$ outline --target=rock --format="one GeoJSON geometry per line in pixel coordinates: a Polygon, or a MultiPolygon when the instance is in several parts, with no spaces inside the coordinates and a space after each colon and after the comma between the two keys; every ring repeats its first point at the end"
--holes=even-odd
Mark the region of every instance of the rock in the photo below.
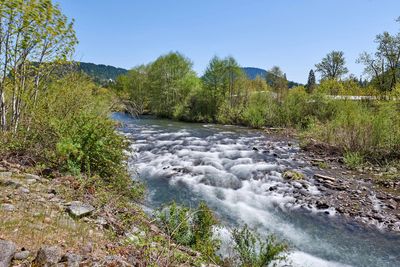
{"type": "Polygon", "coordinates": [[[34,266],[43,267],[48,267],[55,266],[61,259],[61,253],[62,253],[61,249],[57,246],[51,246],[47,247],[41,247],[38,252],[37,256],[34,261],[34,266]]]}
{"type": "Polygon", "coordinates": [[[38,180],[42,179],[38,176],[33,174],[25,174],[25,179],[30,180],[31,179],[38,180]]]}
{"type": "Polygon", "coordinates": [[[316,178],[320,180],[335,182],[336,180],[335,178],[320,174],[316,174],[315,173],[314,178],[316,178]]]}
{"type": "Polygon", "coordinates": [[[98,217],[95,222],[97,224],[102,226],[106,226],[108,223],[106,219],[102,217],[98,217]]]}
{"type": "Polygon", "coordinates": [[[0,172],[0,178],[11,178],[12,174],[12,172],[0,172]]]}
{"type": "Polygon", "coordinates": [[[0,206],[2,210],[10,212],[15,211],[15,209],[16,209],[14,205],[10,204],[3,204],[0,206]]]}
{"type": "Polygon", "coordinates": [[[35,183],[39,180],[33,179],[26,179],[26,183],[30,185],[35,183]]]}
{"type": "Polygon", "coordinates": [[[305,176],[301,173],[294,171],[285,171],[282,176],[284,179],[297,180],[302,180],[304,177],[305,176]]]}
{"type": "Polygon", "coordinates": [[[30,251],[26,250],[22,250],[24,251],[20,251],[16,253],[15,252],[14,259],[15,260],[23,260],[27,259],[30,255],[30,251]]]}
{"type": "Polygon", "coordinates": [[[12,179],[8,179],[10,180],[0,180],[0,186],[7,186],[12,187],[16,189],[22,186],[22,185],[19,181],[12,179]]]}
{"type": "Polygon", "coordinates": [[[22,187],[19,189],[19,192],[23,194],[27,194],[31,192],[30,191],[28,188],[22,187]]]}
{"type": "Polygon", "coordinates": [[[104,266],[114,266],[127,267],[134,266],[125,261],[124,260],[122,257],[116,256],[106,256],[104,259],[104,266]]]}
{"type": "Polygon", "coordinates": [[[71,267],[79,267],[80,264],[82,260],[82,256],[69,252],[68,252],[61,258],[61,262],[64,263],[66,263],[66,266],[71,267]]]}
{"type": "Polygon", "coordinates": [[[316,207],[319,209],[325,209],[329,208],[329,205],[320,201],[317,201],[316,203],[316,207]]]}
{"type": "Polygon", "coordinates": [[[13,258],[16,251],[16,246],[13,242],[4,240],[0,240],[0,267],[8,267],[11,265],[11,261],[13,258]]]}
{"type": "Polygon", "coordinates": [[[383,222],[384,220],[384,216],[381,216],[383,215],[376,213],[378,214],[373,214],[372,217],[373,218],[380,222],[383,222]]]}
{"type": "Polygon", "coordinates": [[[92,206],[86,203],[83,203],[79,201],[72,201],[74,202],[69,203],[67,210],[73,216],[78,218],[83,217],[88,215],[96,209],[92,206]]]}

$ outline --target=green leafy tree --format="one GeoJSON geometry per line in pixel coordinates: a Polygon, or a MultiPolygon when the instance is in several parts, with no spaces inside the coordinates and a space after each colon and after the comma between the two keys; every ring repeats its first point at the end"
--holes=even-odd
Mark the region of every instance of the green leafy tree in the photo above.
{"type": "Polygon", "coordinates": [[[77,42],[73,28],[73,22],[69,22],[57,5],[53,4],[51,0],[9,0],[0,2],[0,125],[2,130],[17,130],[22,114],[28,114],[27,110],[35,106],[41,91],[45,91],[46,81],[55,67],[72,55],[74,47],[77,42]]]}
{"type": "Polygon", "coordinates": [[[276,93],[278,101],[282,101],[288,90],[288,82],[286,76],[281,69],[277,66],[273,66],[268,72],[266,80],[269,81],[270,85],[271,86],[273,91],[276,93]]]}
{"type": "Polygon", "coordinates": [[[149,97],[148,84],[149,86],[148,75],[148,66],[143,65],[136,67],[126,73],[126,74],[118,76],[115,83],[114,88],[124,105],[130,114],[136,115],[140,115],[144,113],[148,109],[149,97]]]}
{"type": "Polygon", "coordinates": [[[188,80],[193,80],[197,78],[195,73],[192,69],[192,62],[181,54],[176,52],[172,52],[159,58],[149,66],[148,73],[149,104],[152,112],[157,115],[167,117],[172,117],[177,105],[182,104],[186,99],[192,89],[188,80]]]}
{"type": "MultiPolygon", "coordinates": [[[[391,34],[385,31],[384,33],[377,35],[375,41],[378,45],[377,49],[375,54],[370,54],[366,52],[363,52],[358,59],[357,62],[365,65],[364,71],[371,79],[373,84],[378,87],[382,91],[391,91],[395,88],[399,78],[400,74],[399,65],[400,67],[400,32],[395,34],[391,34]]],[[[399,19],[396,21],[400,22],[399,19]]]]}
{"type": "Polygon", "coordinates": [[[340,80],[342,76],[348,73],[348,68],[347,70],[344,54],[342,51],[332,51],[326,55],[327,56],[323,58],[321,62],[315,65],[316,69],[316,71],[320,73],[322,79],[325,79],[340,80]]]}
{"type": "Polygon", "coordinates": [[[227,100],[230,108],[232,108],[235,104],[235,100],[240,92],[239,81],[245,77],[244,73],[237,62],[233,57],[229,57],[222,59],[215,57],[211,59],[203,77],[204,90],[205,90],[210,99],[210,107],[208,111],[215,120],[217,113],[218,115],[219,107],[227,100]]]}

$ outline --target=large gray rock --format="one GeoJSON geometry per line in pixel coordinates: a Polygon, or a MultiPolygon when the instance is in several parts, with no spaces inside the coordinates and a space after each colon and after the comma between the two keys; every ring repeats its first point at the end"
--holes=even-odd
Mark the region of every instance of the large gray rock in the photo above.
{"type": "Polygon", "coordinates": [[[4,240],[0,240],[0,267],[9,267],[16,251],[16,246],[13,242],[4,240]]]}
{"type": "Polygon", "coordinates": [[[65,265],[63,266],[74,267],[79,267],[80,264],[82,260],[82,256],[80,256],[80,255],[68,252],[62,257],[61,262],[65,265]]]}
{"type": "Polygon", "coordinates": [[[62,252],[61,249],[57,246],[50,246],[48,247],[44,247],[40,248],[36,257],[34,261],[34,266],[41,267],[49,267],[56,266],[59,261],[60,261],[62,256],[62,252]]]}
{"type": "Polygon", "coordinates": [[[67,209],[70,214],[74,217],[80,218],[88,215],[95,210],[95,208],[89,204],[80,202],[81,201],[74,201],[70,203],[69,204],[67,209]]]}

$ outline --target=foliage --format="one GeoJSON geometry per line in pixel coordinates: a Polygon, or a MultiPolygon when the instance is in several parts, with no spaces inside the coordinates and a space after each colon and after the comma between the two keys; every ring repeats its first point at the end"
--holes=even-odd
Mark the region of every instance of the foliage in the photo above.
{"type": "Polygon", "coordinates": [[[372,103],[366,102],[342,101],[336,101],[336,105],[339,107],[336,115],[330,120],[321,125],[317,125],[309,130],[315,138],[334,145],[342,149],[342,151],[353,152],[357,152],[366,157],[372,157],[377,160],[387,157],[398,157],[398,150],[400,147],[400,120],[398,116],[399,108],[396,102],[376,102],[372,103]]]}
{"type": "Polygon", "coordinates": [[[191,247],[197,250],[208,257],[218,261],[216,253],[220,245],[220,241],[213,236],[213,227],[216,227],[217,222],[212,212],[204,202],[200,203],[196,209],[192,210],[184,206],[180,206],[173,202],[162,210],[158,215],[161,224],[173,240],[180,244],[191,247]]]}
{"type": "Polygon", "coordinates": [[[351,169],[355,169],[363,164],[364,160],[363,156],[358,152],[345,152],[344,155],[344,162],[348,168],[349,167],[351,169]]]}
{"type": "Polygon", "coordinates": [[[269,114],[268,113],[269,110],[266,108],[268,107],[270,102],[271,102],[271,98],[266,95],[270,92],[257,92],[251,96],[249,104],[244,111],[243,116],[243,121],[245,124],[250,126],[254,128],[260,128],[266,125],[266,121],[269,114]]]}
{"type": "Polygon", "coordinates": [[[365,66],[364,72],[371,78],[373,84],[380,90],[384,92],[391,91],[395,88],[398,81],[398,77],[400,76],[399,66],[400,62],[400,32],[393,35],[387,32],[382,33],[377,35],[375,41],[378,45],[377,49],[375,54],[371,54],[364,52],[359,56],[358,63],[364,64],[365,66]]]}
{"type": "Polygon", "coordinates": [[[316,80],[315,75],[313,70],[311,69],[309,73],[308,79],[306,87],[308,93],[312,93],[316,87],[316,80]]]}
{"type": "Polygon", "coordinates": [[[327,56],[323,58],[321,62],[315,65],[316,69],[316,71],[320,73],[323,81],[325,79],[339,80],[344,74],[348,73],[348,68],[344,65],[346,64],[344,54],[342,51],[332,51],[326,55],[327,56]]]}
{"type": "Polygon", "coordinates": [[[286,259],[286,254],[288,250],[288,246],[283,243],[277,242],[275,238],[272,236],[267,237],[265,241],[258,235],[251,231],[246,224],[243,228],[239,229],[233,229],[231,233],[234,244],[234,249],[237,254],[240,266],[247,267],[264,267],[269,266],[269,264],[278,262],[286,259]]]}
{"type": "Polygon", "coordinates": [[[152,112],[158,116],[171,118],[177,104],[182,104],[191,91],[191,87],[190,86],[197,77],[192,69],[192,64],[189,59],[178,53],[171,53],[160,57],[148,67],[148,89],[150,94],[149,103],[152,112]]]}
{"type": "Polygon", "coordinates": [[[27,110],[36,105],[47,84],[46,82],[54,69],[72,55],[74,47],[77,42],[73,28],[73,22],[69,22],[57,5],[53,4],[51,0],[37,0],[31,1],[9,0],[0,2],[0,118],[0,126],[3,131],[17,131],[22,117],[28,114],[27,110]]]}
{"type": "Polygon", "coordinates": [[[286,78],[286,74],[284,74],[282,70],[277,66],[273,66],[268,72],[268,74],[266,78],[273,91],[276,93],[278,101],[282,101],[283,99],[286,95],[288,91],[288,82],[286,78]]]}
{"type": "Polygon", "coordinates": [[[103,183],[126,195],[132,194],[137,196],[131,180],[126,171],[124,150],[128,147],[125,139],[116,132],[114,122],[108,117],[110,96],[109,92],[98,87],[85,77],[72,72],[70,75],[52,82],[48,85],[48,89],[39,100],[35,108],[30,109],[30,113],[20,123],[20,129],[16,134],[4,136],[1,151],[4,155],[17,153],[22,158],[29,158],[37,164],[41,164],[54,169],[64,171],[76,175],[84,174],[89,180],[91,176],[96,177],[103,183]]]}

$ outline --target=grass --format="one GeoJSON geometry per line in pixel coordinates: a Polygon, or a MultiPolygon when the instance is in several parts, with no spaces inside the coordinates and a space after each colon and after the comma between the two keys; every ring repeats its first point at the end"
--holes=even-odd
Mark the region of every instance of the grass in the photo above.
{"type": "Polygon", "coordinates": [[[363,166],[364,160],[364,158],[361,153],[357,152],[345,152],[343,159],[346,166],[351,169],[356,169],[363,166]]]}

